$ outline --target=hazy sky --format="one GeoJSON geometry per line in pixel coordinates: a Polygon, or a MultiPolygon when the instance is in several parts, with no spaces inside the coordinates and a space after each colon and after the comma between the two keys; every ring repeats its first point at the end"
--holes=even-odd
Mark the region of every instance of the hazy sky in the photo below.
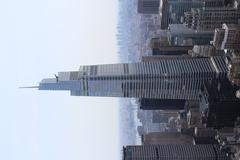
{"type": "Polygon", "coordinates": [[[109,98],[79,97],[71,97],[68,92],[46,91],[40,91],[33,89],[18,89],[19,86],[36,85],[43,78],[51,77],[59,71],[63,71],[78,70],[79,65],[89,64],[112,63],[117,62],[116,32],[117,16],[117,0],[43,0],[39,1],[33,0],[4,0],[0,2],[0,61],[1,81],[0,85],[1,91],[0,124],[0,159],[5,160],[97,160],[116,160],[120,158],[120,151],[118,139],[119,132],[118,123],[118,112],[117,99],[109,98]]]}

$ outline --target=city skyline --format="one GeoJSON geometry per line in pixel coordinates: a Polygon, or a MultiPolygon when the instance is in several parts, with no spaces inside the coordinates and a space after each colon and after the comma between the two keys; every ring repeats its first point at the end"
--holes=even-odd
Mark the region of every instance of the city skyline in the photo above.
{"type": "Polygon", "coordinates": [[[179,159],[240,160],[240,111],[239,107],[240,99],[240,0],[106,0],[100,1],[68,0],[49,0],[37,1],[25,0],[21,1],[10,0],[1,3],[0,13],[1,23],[0,30],[1,70],[2,80],[0,85],[2,92],[0,115],[0,159],[15,160],[63,160],[67,159],[76,160],[80,159],[89,160],[101,159],[106,160],[179,159]]]}

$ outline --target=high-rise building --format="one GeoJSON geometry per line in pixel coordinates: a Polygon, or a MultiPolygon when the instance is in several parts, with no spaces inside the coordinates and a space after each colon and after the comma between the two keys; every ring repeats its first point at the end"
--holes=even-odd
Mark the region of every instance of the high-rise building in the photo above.
{"type": "Polygon", "coordinates": [[[182,55],[187,54],[189,49],[192,49],[192,45],[191,47],[189,46],[166,46],[164,47],[152,48],[152,55],[182,55]]]}
{"type": "Polygon", "coordinates": [[[218,49],[224,50],[225,49],[240,49],[240,25],[232,24],[224,24],[223,23],[222,28],[217,28],[216,27],[213,41],[213,45],[218,49]]]}
{"type": "Polygon", "coordinates": [[[152,48],[164,47],[169,46],[169,44],[167,34],[167,30],[164,30],[163,34],[164,32],[164,35],[160,37],[158,37],[152,38],[150,44],[152,48]]]}
{"type": "Polygon", "coordinates": [[[204,2],[204,7],[210,8],[217,7],[224,7],[225,5],[225,1],[223,0],[203,0],[204,2]]]}
{"type": "Polygon", "coordinates": [[[227,64],[227,65],[229,69],[228,77],[229,79],[232,83],[237,85],[240,86],[240,51],[238,50],[232,50],[228,52],[229,56],[226,60],[227,64]]]}
{"type": "Polygon", "coordinates": [[[151,41],[150,46],[152,50],[152,55],[178,55],[187,54],[189,49],[192,49],[192,46],[173,46],[169,44],[167,37],[161,37],[157,38],[152,38],[151,41]]]}
{"type": "Polygon", "coordinates": [[[169,99],[149,99],[143,98],[139,100],[140,105],[140,109],[145,110],[182,110],[184,109],[185,101],[186,100],[169,99]]]}
{"type": "Polygon", "coordinates": [[[230,6],[236,9],[239,9],[240,7],[240,1],[238,0],[234,0],[230,1],[230,6]]]}
{"type": "Polygon", "coordinates": [[[149,111],[139,110],[137,112],[137,117],[139,121],[141,124],[142,125],[138,127],[140,132],[139,133],[140,136],[143,135],[154,132],[164,132],[166,129],[167,122],[164,122],[164,120],[160,122],[154,122],[153,119],[153,111],[147,110],[149,111]]]}
{"type": "Polygon", "coordinates": [[[147,14],[157,14],[159,13],[160,1],[161,0],[138,0],[138,13],[147,14]]]}
{"type": "Polygon", "coordinates": [[[170,45],[175,46],[189,46],[193,47],[195,45],[206,45],[210,44],[210,41],[212,41],[214,33],[213,31],[205,31],[195,30],[187,27],[183,24],[171,24],[169,25],[168,34],[168,38],[170,45]]]}
{"type": "Polygon", "coordinates": [[[204,57],[219,56],[223,56],[225,54],[223,50],[216,49],[213,45],[194,45],[193,49],[188,51],[188,54],[192,56],[193,57],[204,57]]]}
{"type": "Polygon", "coordinates": [[[143,126],[143,134],[146,134],[154,132],[154,133],[157,132],[164,132],[165,130],[164,123],[153,123],[149,121],[148,121],[144,123],[143,126]]]}
{"type": "Polygon", "coordinates": [[[187,119],[188,127],[191,128],[197,127],[200,126],[200,116],[199,109],[197,108],[190,108],[187,114],[187,119]]]}
{"type": "Polygon", "coordinates": [[[164,59],[177,59],[175,58],[182,59],[187,59],[187,58],[191,59],[195,57],[191,57],[193,56],[182,54],[184,55],[156,55],[142,56],[142,57],[141,61],[143,62],[147,62],[156,61],[164,59]]]}
{"type": "Polygon", "coordinates": [[[212,128],[208,128],[201,126],[203,127],[195,127],[194,130],[194,137],[209,137],[214,138],[216,134],[216,130],[215,130],[212,128]]]}
{"type": "Polygon", "coordinates": [[[161,21],[161,28],[163,29],[167,29],[169,24],[177,24],[181,22],[181,18],[184,14],[184,12],[192,10],[190,9],[193,8],[200,8],[204,7],[204,2],[199,0],[200,1],[192,0],[162,0],[161,4],[161,8],[160,15],[162,16],[161,21]]]}
{"type": "Polygon", "coordinates": [[[162,18],[161,19],[161,28],[163,29],[167,29],[170,23],[171,24],[178,24],[182,22],[183,20],[184,12],[192,11],[190,10],[193,8],[200,8],[207,7],[205,8],[212,7],[210,8],[217,7],[223,7],[224,5],[224,0],[162,0],[160,6],[160,14],[162,18]]]}
{"type": "Polygon", "coordinates": [[[142,137],[143,143],[145,145],[149,145],[153,144],[157,145],[162,144],[162,145],[171,144],[192,144],[193,142],[193,137],[188,135],[182,134],[178,132],[155,132],[151,133],[150,133],[143,135],[143,139],[142,137]]]}
{"type": "Polygon", "coordinates": [[[65,72],[59,72],[57,78],[43,79],[38,86],[39,90],[69,90],[73,96],[99,96],[122,97],[129,97],[157,99],[198,99],[199,90],[204,82],[211,79],[220,79],[226,76],[227,68],[223,58],[221,57],[212,57],[210,58],[182,59],[170,59],[153,62],[144,62],[124,64],[110,64],[102,65],[80,66],[79,71],[65,72]]]}
{"type": "Polygon", "coordinates": [[[224,152],[219,149],[221,148],[217,145],[206,144],[200,145],[180,144],[153,145],[149,144],[150,145],[129,146],[123,147],[123,160],[163,160],[161,159],[168,160],[229,160],[229,159],[224,152]]]}
{"type": "Polygon", "coordinates": [[[230,24],[238,24],[240,19],[240,10],[237,10],[233,8],[221,7],[219,8],[201,8],[203,9],[195,8],[191,9],[191,11],[187,12],[185,12],[184,17],[184,21],[186,26],[193,29],[198,30],[210,31],[214,31],[215,28],[217,28],[221,27],[223,23],[230,24]]]}
{"type": "Polygon", "coordinates": [[[234,86],[227,80],[223,80],[225,81],[210,81],[206,83],[202,89],[201,94],[200,107],[200,111],[202,114],[202,123],[207,127],[221,128],[226,127],[233,127],[235,122],[240,115],[240,99],[236,97],[236,92],[239,88],[235,86],[234,86]]]}
{"type": "Polygon", "coordinates": [[[152,113],[152,122],[155,123],[168,123],[169,118],[174,118],[176,119],[178,115],[178,110],[153,110],[152,113]]]}

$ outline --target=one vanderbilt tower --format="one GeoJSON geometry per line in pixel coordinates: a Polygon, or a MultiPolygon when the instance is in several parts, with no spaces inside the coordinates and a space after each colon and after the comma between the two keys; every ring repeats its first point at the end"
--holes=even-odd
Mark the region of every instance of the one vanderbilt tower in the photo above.
{"type": "Polygon", "coordinates": [[[60,72],[53,78],[42,80],[37,88],[40,90],[69,90],[72,96],[86,96],[119,97],[129,97],[157,99],[183,99],[196,100],[199,96],[199,91],[203,83],[208,80],[215,79],[222,79],[226,77],[227,69],[223,57],[212,57],[210,58],[202,58],[170,59],[163,59],[158,61],[150,62],[111,64],[100,65],[80,66],[79,71],[64,72],[60,72]]]}

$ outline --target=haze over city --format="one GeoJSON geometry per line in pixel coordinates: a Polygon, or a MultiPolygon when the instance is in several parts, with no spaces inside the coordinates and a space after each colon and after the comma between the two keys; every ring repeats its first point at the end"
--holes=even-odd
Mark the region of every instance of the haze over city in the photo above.
{"type": "Polygon", "coordinates": [[[240,154],[240,4],[240,0],[107,0],[100,1],[54,0],[45,0],[38,2],[27,0],[20,1],[11,0],[1,3],[0,47],[1,51],[1,73],[2,104],[0,117],[0,150],[0,158],[13,160],[52,159],[50,160],[77,159],[91,160],[100,159],[109,160],[178,159],[205,160],[240,160],[240,154]]]}

